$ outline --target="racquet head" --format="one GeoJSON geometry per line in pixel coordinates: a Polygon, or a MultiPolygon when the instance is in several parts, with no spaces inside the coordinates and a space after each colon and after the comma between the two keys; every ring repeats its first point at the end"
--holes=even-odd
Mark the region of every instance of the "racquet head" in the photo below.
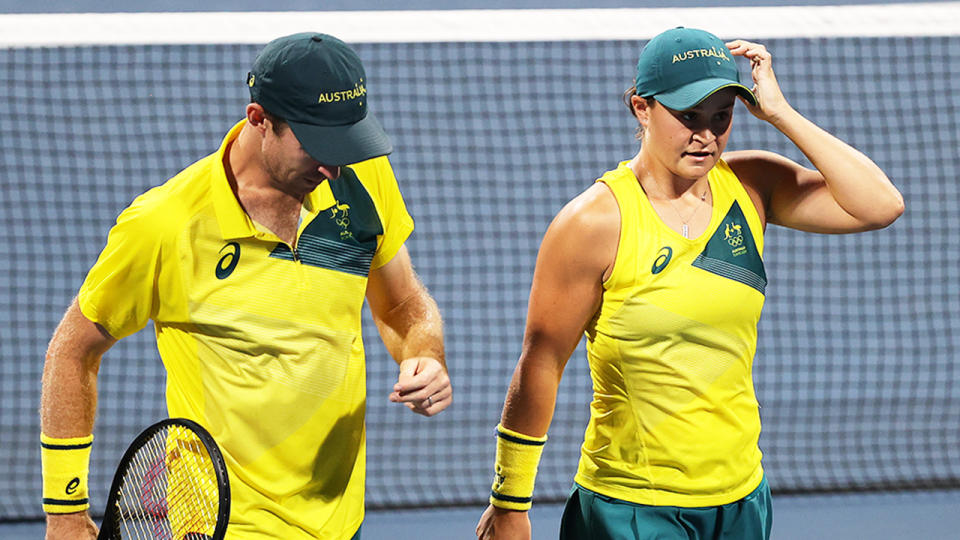
{"type": "Polygon", "coordinates": [[[224,460],[214,440],[204,428],[195,422],[184,419],[166,419],[147,428],[134,440],[121,459],[113,480],[101,529],[98,540],[221,540],[225,533],[230,510],[229,480],[224,460]]]}

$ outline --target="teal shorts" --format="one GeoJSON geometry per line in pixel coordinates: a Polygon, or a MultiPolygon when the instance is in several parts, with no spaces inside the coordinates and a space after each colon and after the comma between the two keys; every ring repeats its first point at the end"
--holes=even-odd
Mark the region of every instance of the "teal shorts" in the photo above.
{"type": "Polygon", "coordinates": [[[765,477],[756,489],[741,500],[719,506],[688,508],[669,506],[651,506],[632,503],[598,494],[575,484],[564,510],[560,530],[560,540],[769,540],[772,524],[772,503],[769,489],[765,477]]]}

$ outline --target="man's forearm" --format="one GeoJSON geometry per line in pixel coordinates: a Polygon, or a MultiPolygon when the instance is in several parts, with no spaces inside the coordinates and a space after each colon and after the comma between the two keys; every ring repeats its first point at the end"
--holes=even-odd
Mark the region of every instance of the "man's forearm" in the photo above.
{"type": "Polygon", "coordinates": [[[431,357],[445,365],[443,338],[443,325],[438,306],[426,289],[421,286],[420,290],[384,315],[382,319],[376,321],[386,348],[398,363],[408,358],[419,357],[431,357]]]}
{"type": "Polygon", "coordinates": [[[66,438],[88,435],[92,432],[97,402],[97,376],[102,355],[115,341],[101,329],[84,317],[75,301],[68,309],[62,321],[56,330],[48,348],[43,372],[41,394],[41,431],[49,436],[66,438]]]}
{"type": "Polygon", "coordinates": [[[41,431],[50,437],[67,438],[88,435],[92,433],[97,402],[96,379],[96,371],[91,372],[87,363],[75,358],[60,358],[47,357],[44,368],[41,395],[41,431]]]}

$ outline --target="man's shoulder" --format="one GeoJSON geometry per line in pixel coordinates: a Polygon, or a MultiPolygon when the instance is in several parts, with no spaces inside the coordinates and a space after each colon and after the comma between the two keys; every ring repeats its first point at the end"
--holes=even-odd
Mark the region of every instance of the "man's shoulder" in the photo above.
{"type": "Polygon", "coordinates": [[[118,220],[134,220],[148,227],[153,227],[158,230],[179,229],[181,225],[210,204],[211,196],[211,175],[216,173],[216,155],[209,155],[195,162],[162,184],[152,188],[138,196],[121,214],[118,220]]]}
{"type": "Polygon", "coordinates": [[[385,182],[390,183],[396,183],[396,181],[391,164],[386,156],[381,156],[361,162],[352,164],[346,167],[356,176],[356,178],[370,190],[385,182]]]}
{"type": "Polygon", "coordinates": [[[359,191],[363,191],[371,200],[376,207],[381,208],[395,204],[398,197],[402,199],[396,179],[389,161],[385,155],[350,165],[342,169],[341,176],[330,184],[335,197],[347,191],[354,192],[354,198],[359,191]]]}

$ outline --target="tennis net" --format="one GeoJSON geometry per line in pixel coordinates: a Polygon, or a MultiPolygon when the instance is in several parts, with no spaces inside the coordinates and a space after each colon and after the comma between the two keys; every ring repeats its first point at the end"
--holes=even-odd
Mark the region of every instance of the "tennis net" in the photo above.
{"type": "MultiPolygon", "coordinates": [[[[37,411],[42,361],[49,336],[102,246],[116,215],[137,195],[214,150],[249,100],[243,80],[258,49],[272,37],[304,29],[327,31],[352,43],[367,66],[372,109],[392,136],[396,149],[391,159],[418,229],[408,243],[418,270],[443,310],[456,404],[428,421],[386,401],[397,371],[373,332],[368,334],[368,508],[483,504],[490,486],[494,428],[520,347],[528,292],[539,239],[558,208],[636,150],[634,122],[620,101],[644,41],[668,27],[683,25],[709,29],[722,37],[760,39],[773,52],[777,76],[795,108],[874,158],[904,193],[908,212],[888,230],[851,236],[821,236],[770,227],[765,255],[770,282],[754,372],[764,426],[761,442],[770,486],[780,493],[960,487],[960,182],[960,26],[960,3],[896,6],[620,10],[0,16],[0,91],[8,109],[0,135],[0,223],[8,231],[7,252],[0,265],[0,521],[41,517],[37,411]]],[[[100,375],[100,404],[90,482],[93,508],[100,510],[118,457],[136,432],[164,415],[164,374],[149,330],[122,341],[106,355],[100,375]]],[[[583,348],[569,361],[537,484],[537,501],[562,501],[571,485],[592,393],[583,348]]],[[[764,148],[807,162],[787,139],[739,108],[729,148],[764,148]]]]}

